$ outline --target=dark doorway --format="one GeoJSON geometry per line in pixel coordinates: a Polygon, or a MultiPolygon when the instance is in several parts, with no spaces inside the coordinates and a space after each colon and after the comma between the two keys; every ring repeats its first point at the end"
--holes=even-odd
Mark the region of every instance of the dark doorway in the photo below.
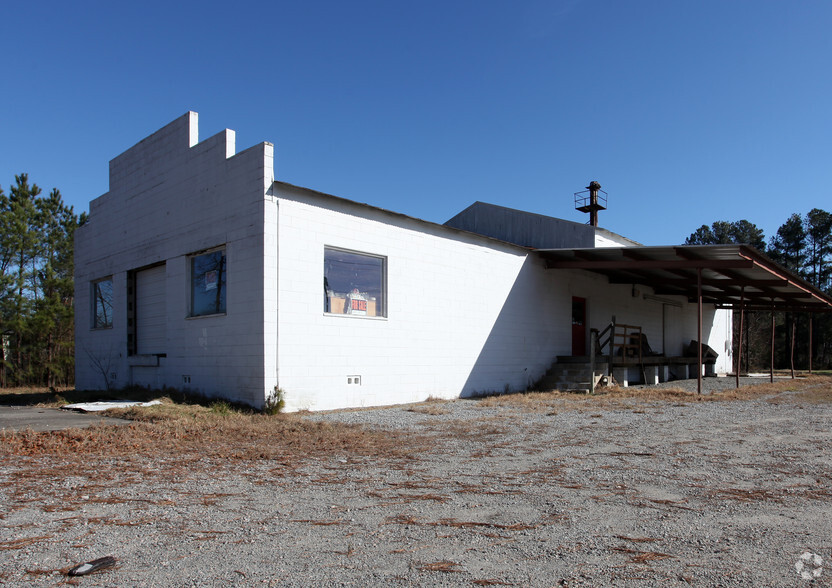
{"type": "Polygon", "coordinates": [[[572,356],[581,356],[586,355],[586,298],[574,297],[572,299],[572,356]]]}

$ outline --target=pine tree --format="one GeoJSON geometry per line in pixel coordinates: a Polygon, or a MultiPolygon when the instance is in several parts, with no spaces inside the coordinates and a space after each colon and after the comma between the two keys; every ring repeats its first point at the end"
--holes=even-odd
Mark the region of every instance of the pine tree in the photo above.
{"type": "Polygon", "coordinates": [[[710,227],[703,225],[688,237],[685,242],[686,245],[733,244],[747,244],[761,251],[765,250],[764,232],[754,224],[744,219],[736,222],[715,221],[710,227]]]}
{"type": "Polygon", "coordinates": [[[0,185],[0,358],[2,362],[0,366],[0,385],[6,386],[6,374],[9,363],[6,329],[8,321],[11,315],[10,296],[13,280],[11,273],[13,266],[13,253],[10,245],[11,223],[10,202],[0,185]]]}
{"type": "Polygon", "coordinates": [[[769,247],[769,255],[783,266],[797,273],[803,273],[807,257],[807,234],[802,218],[796,213],[791,215],[787,221],[779,227],[776,235],[771,239],[769,247]]]}
{"type": "MultiPolygon", "coordinates": [[[[807,235],[803,220],[798,213],[791,215],[785,223],[779,227],[776,235],[771,239],[769,247],[769,256],[783,266],[799,275],[803,274],[807,255],[807,235]]],[[[810,352],[808,348],[808,340],[805,349],[800,344],[801,338],[794,338],[793,332],[803,333],[803,329],[800,324],[800,315],[788,311],[784,316],[784,326],[782,330],[784,334],[785,344],[777,347],[779,352],[778,364],[791,366],[792,360],[791,351],[794,345],[798,358],[798,365],[802,365],[810,352]]]]}
{"type": "Polygon", "coordinates": [[[830,290],[830,277],[832,277],[832,214],[823,210],[814,208],[806,215],[805,222],[808,246],[807,277],[811,283],[821,290],[830,290]]]}
{"type": "Polygon", "coordinates": [[[42,191],[36,184],[28,184],[28,174],[15,175],[15,185],[10,189],[9,206],[9,227],[8,244],[12,258],[14,280],[10,303],[13,314],[6,319],[11,338],[12,365],[16,383],[21,384],[30,382],[30,364],[25,347],[29,324],[27,319],[31,312],[36,293],[31,291],[31,286],[38,242],[36,199],[42,191]]]}
{"type": "Polygon", "coordinates": [[[734,243],[746,244],[751,246],[760,251],[765,251],[765,239],[763,231],[754,224],[744,219],[731,223],[730,235],[734,243]]]}
{"type": "MultiPolygon", "coordinates": [[[[808,213],[805,218],[805,225],[807,234],[808,252],[805,273],[808,280],[819,289],[832,293],[832,213],[816,208],[808,213]]],[[[829,366],[832,362],[832,320],[828,313],[813,317],[815,336],[813,342],[813,357],[818,358],[821,366],[829,366]]]]}
{"type": "Polygon", "coordinates": [[[64,204],[60,193],[56,188],[46,197],[41,196],[41,189],[35,184],[30,184],[27,174],[19,174],[7,197],[0,188],[0,348],[3,352],[3,369],[0,373],[0,385],[16,384],[51,385],[71,383],[73,376],[74,317],[73,300],[73,239],[75,228],[87,218],[83,214],[80,220],[72,209],[64,204]]]}
{"type": "Polygon", "coordinates": [[[40,199],[36,202],[41,233],[41,238],[38,253],[35,287],[36,296],[31,324],[31,344],[38,353],[39,379],[51,387],[59,380],[65,382],[71,373],[71,354],[74,335],[73,322],[73,234],[78,222],[72,208],[65,205],[58,189],[53,189],[48,199],[40,199]]]}

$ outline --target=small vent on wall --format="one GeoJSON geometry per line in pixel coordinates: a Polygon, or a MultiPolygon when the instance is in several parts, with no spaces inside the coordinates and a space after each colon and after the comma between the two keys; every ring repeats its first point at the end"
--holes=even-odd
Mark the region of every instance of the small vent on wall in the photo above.
{"type": "Polygon", "coordinates": [[[183,384],[190,384],[191,382],[191,376],[189,375],[184,375],[182,376],[183,380],[183,384]]]}
{"type": "Polygon", "coordinates": [[[361,385],[361,376],[359,375],[350,375],[352,376],[347,376],[347,384],[350,385],[361,385]]]}

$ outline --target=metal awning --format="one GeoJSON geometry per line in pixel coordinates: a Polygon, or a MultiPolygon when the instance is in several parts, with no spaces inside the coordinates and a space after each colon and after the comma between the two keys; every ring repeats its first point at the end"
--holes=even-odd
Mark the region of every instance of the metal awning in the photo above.
{"type": "Polygon", "coordinates": [[[704,245],[696,246],[627,247],[535,250],[544,258],[547,268],[588,270],[606,276],[610,283],[646,285],[654,289],[656,295],[678,295],[697,303],[699,278],[701,272],[702,303],[714,304],[720,308],[814,312],[832,311],[832,298],[753,248],[745,245],[704,245]]]}

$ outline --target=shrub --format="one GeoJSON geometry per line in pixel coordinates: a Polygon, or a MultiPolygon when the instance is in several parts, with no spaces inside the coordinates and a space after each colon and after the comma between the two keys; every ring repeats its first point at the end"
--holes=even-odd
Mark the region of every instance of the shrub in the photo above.
{"type": "Polygon", "coordinates": [[[266,400],[263,410],[264,413],[270,415],[275,415],[281,413],[285,406],[285,392],[276,385],[273,392],[266,400]]]}
{"type": "Polygon", "coordinates": [[[232,413],[233,409],[231,405],[227,402],[223,400],[218,400],[211,403],[209,407],[211,411],[216,414],[224,415],[228,415],[232,413]]]}

